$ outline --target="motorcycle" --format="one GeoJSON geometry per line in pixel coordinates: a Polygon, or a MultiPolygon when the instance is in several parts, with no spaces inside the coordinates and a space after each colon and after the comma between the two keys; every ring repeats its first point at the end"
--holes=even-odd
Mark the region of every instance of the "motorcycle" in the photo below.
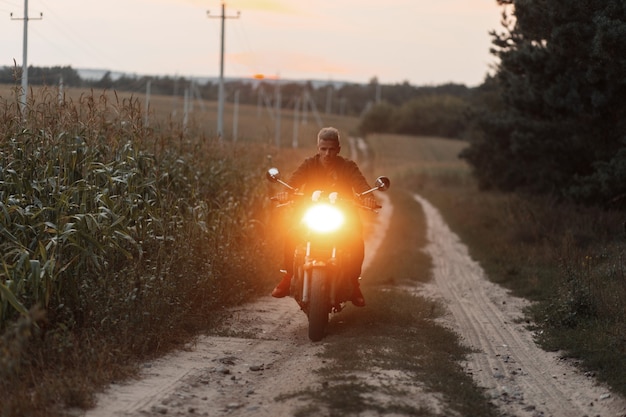
{"type": "MultiPolygon", "coordinates": [[[[345,198],[331,190],[316,190],[311,193],[309,200],[304,200],[302,210],[297,212],[301,217],[301,229],[295,249],[293,260],[293,274],[291,279],[290,294],[308,317],[308,336],[311,341],[319,341],[324,337],[331,314],[340,312],[351,299],[354,285],[350,273],[350,250],[349,239],[350,219],[351,207],[356,206],[376,212],[376,210],[358,203],[358,199],[376,191],[386,191],[390,185],[389,177],[379,176],[375,182],[375,187],[356,195],[345,198]]],[[[280,184],[289,189],[294,197],[304,199],[305,196],[281,179],[278,168],[270,168],[266,175],[270,182],[280,184]]],[[[294,199],[278,205],[277,207],[294,204],[294,199]]]]}

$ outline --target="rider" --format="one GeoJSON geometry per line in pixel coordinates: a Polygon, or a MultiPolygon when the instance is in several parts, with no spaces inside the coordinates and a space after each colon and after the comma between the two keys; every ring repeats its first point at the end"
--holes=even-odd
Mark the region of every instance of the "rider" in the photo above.
{"type": "MultiPolygon", "coordinates": [[[[325,127],[320,130],[317,136],[317,154],[304,160],[300,166],[294,171],[288,183],[301,193],[306,186],[311,190],[332,189],[342,195],[354,195],[354,193],[361,193],[371,188],[364,177],[356,163],[338,155],[341,148],[339,131],[333,127],[325,127]]],[[[354,213],[355,225],[352,248],[353,264],[352,278],[353,288],[352,303],[359,307],[365,306],[365,302],[359,286],[359,281],[364,254],[364,245],[361,225],[358,213],[354,213]]],[[[293,231],[285,237],[284,260],[285,274],[278,285],[273,289],[271,296],[281,298],[289,295],[291,278],[293,273],[293,256],[295,248],[295,238],[293,231]]],[[[377,201],[369,195],[359,201],[364,205],[373,209],[379,207],[377,201]]],[[[285,201],[289,198],[287,193],[279,193],[276,198],[280,201],[285,201]]]]}

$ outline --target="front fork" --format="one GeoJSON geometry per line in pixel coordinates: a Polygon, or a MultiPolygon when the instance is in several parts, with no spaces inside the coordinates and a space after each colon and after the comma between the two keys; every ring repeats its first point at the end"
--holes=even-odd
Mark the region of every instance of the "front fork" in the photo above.
{"type": "MultiPolygon", "coordinates": [[[[311,242],[307,242],[305,257],[303,268],[304,269],[303,284],[302,303],[309,303],[309,293],[311,272],[313,268],[326,268],[333,269],[336,265],[336,256],[337,252],[336,247],[333,247],[330,258],[326,261],[322,261],[311,259],[311,242]]],[[[334,284],[334,280],[331,280],[331,284],[330,297],[331,305],[335,305],[335,296],[336,289],[334,284]]]]}

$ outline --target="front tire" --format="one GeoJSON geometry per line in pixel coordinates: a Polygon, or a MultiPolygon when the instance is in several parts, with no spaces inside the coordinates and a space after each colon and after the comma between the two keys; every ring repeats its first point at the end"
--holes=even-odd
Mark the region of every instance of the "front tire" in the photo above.
{"type": "Polygon", "coordinates": [[[309,306],[309,312],[308,316],[309,322],[309,339],[314,342],[321,340],[324,336],[329,316],[329,304],[327,286],[327,281],[328,275],[326,269],[318,268],[313,268],[311,272],[309,306]]]}

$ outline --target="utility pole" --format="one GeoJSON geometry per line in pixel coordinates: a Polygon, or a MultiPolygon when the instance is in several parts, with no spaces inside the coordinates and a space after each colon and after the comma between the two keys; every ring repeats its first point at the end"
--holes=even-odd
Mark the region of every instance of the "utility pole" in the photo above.
{"type": "Polygon", "coordinates": [[[281,142],[281,99],[280,84],[280,80],[278,75],[276,79],[275,94],[275,110],[276,114],[275,125],[275,144],[277,148],[280,148],[281,142]]]}
{"type": "Polygon", "coordinates": [[[24,14],[23,18],[14,18],[12,13],[10,14],[11,20],[24,20],[23,29],[23,52],[22,75],[22,92],[20,102],[21,108],[23,112],[26,105],[27,100],[28,82],[28,64],[27,60],[28,30],[28,20],[42,20],[44,14],[40,13],[40,18],[28,18],[28,0],[24,0],[24,14]]]}
{"type": "Polygon", "coordinates": [[[146,89],[145,110],[145,127],[149,127],[149,112],[150,108],[151,90],[151,79],[148,79],[148,80],[146,84],[146,89]]]}
{"type": "Polygon", "coordinates": [[[225,3],[222,1],[221,8],[221,16],[211,16],[209,10],[206,15],[210,18],[221,18],[221,39],[220,62],[219,90],[218,97],[218,122],[217,129],[218,137],[221,141],[223,137],[223,124],[224,102],[224,48],[225,26],[225,18],[239,18],[241,12],[237,12],[237,16],[225,16],[225,3]]]}

